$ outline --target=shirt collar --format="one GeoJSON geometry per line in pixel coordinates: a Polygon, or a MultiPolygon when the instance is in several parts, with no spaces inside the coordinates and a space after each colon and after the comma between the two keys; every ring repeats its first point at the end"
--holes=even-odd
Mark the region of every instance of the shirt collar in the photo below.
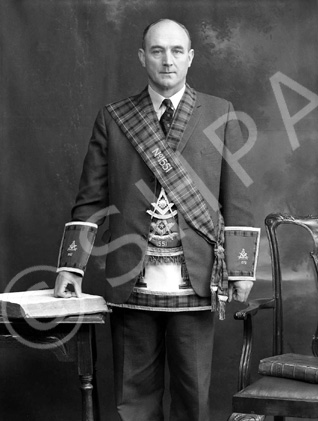
{"type": "MultiPolygon", "coordinates": [[[[158,113],[163,100],[166,98],[155,91],[154,90],[149,84],[148,86],[148,91],[154,107],[156,113],[158,113]]],[[[185,90],[185,84],[182,89],[175,94],[169,98],[172,102],[174,109],[175,110],[176,110],[183,95],[185,90]]]]}

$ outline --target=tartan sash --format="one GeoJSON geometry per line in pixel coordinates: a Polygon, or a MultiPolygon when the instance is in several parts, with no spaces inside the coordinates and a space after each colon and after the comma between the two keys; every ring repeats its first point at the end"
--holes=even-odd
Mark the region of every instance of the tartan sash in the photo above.
{"type": "Polygon", "coordinates": [[[212,309],[216,310],[216,293],[218,290],[220,318],[224,318],[224,307],[223,303],[227,298],[227,274],[224,261],[223,235],[224,227],[223,219],[219,211],[219,226],[216,233],[214,225],[205,200],[179,159],[175,151],[193,111],[196,101],[196,92],[187,84],[186,89],[177,109],[170,129],[166,137],[161,128],[150,97],[146,87],[141,94],[105,106],[111,116],[135,148],[143,160],[156,177],[189,225],[210,244],[215,245],[215,259],[211,279],[212,309]]]}

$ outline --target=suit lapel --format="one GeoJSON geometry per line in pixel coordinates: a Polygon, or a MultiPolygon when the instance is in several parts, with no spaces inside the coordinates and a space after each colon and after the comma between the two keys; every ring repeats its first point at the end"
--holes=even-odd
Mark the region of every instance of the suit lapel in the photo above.
{"type": "Polygon", "coordinates": [[[197,99],[197,102],[195,106],[192,114],[188,122],[182,137],[178,145],[177,150],[178,152],[182,153],[182,152],[189,140],[191,136],[201,117],[202,112],[202,108],[200,103],[197,99]]]}

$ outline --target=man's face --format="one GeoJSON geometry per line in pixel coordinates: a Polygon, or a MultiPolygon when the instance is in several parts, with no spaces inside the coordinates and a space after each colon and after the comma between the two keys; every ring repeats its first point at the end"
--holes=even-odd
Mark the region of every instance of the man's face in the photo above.
{"type": "Polygon", "coordinates": [[[143,67],[145,67],[147,72],[150,86],[160,94],[166,97],[170,97],[181,89],[185,83],[187,73],[188,69],[191,65],[194,53],[192,49],[189,50],[190,41],[184,29],[174,22],[168,21],[163,21],[151,27],[148,32],[145,39],[145,49],[139,49],[139,58],[143,67]]]}

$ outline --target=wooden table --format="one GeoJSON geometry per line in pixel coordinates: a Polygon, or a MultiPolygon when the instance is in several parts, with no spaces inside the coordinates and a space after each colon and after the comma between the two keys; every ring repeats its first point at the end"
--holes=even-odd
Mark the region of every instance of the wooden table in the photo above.
{"type": "Polygon", "coordinates": [[[96,354],[95,325],[104,324],[108,313],[99,313],[90,315],[68,316],[60,319],[33,319],[17,318],[8,320],[7,318],[0,316],[0,346],[7,347],[28,346],[32,348],[45,349],[52,351],[60,361],[72,361],[77,363],[78,373],[80,381],[80,388],[82,392],[82,421],[99,421],[99,408],[95,374],[96,354]]]}

